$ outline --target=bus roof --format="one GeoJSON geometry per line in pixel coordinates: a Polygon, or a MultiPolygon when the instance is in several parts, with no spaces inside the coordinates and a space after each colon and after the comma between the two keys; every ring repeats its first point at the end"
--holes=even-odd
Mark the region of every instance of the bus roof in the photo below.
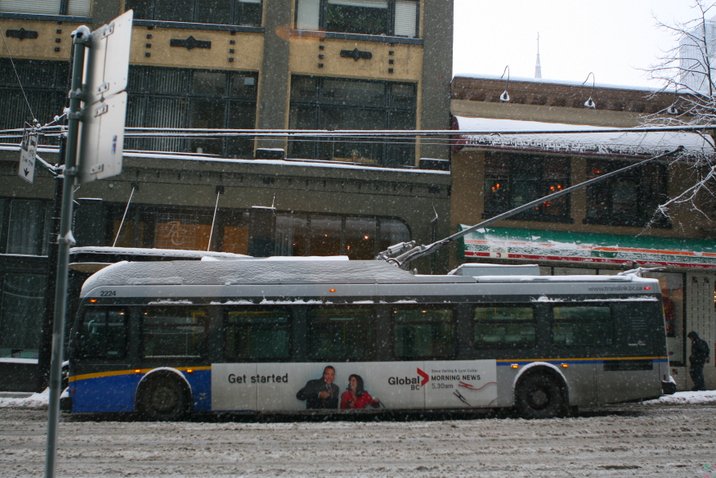
{"type": "Polygon", "coordinates": [[[117,263],[105,268],[91,276],[82,287],[81,296],[86,297],[97,287],[148,286],[216,286],[312,284],[441,284],[497,283],[556,282],[625,283],[637,281],[653,282],[653,279],[642,279],[634,275],[600,276],[549,276],[527,275],[501,275],[498,269],[489,267],[490,275],[449,274],[445,275],[420,275],[411,273],[382,260],[360,260],[352,261],[313,257],[309,258],[279,258],[245,259],[237,261],[208,261],[124,262],[117,263]]]}

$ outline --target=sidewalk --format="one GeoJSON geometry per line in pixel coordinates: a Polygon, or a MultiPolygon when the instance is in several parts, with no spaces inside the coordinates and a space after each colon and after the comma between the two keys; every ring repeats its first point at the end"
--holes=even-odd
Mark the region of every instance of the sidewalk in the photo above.
{"type": "Polygon", "coordinates": [[[0,391],[0,398],[26,398],[34,394],[32,393],[34,392],[18,392],[4,391],[0,391]]]}

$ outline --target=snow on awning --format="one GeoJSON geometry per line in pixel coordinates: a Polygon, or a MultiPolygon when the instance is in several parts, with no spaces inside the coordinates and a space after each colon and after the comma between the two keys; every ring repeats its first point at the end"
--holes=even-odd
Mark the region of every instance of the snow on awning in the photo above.
{"type": "Polygon", "coordinates": [[[462,132],[462,148],[469,148],[507,150],[525,152],[545,152],[593,156],[651,157],[673,150],[680,146],[685,148],[684,155],[694,157],[714,154],[713,140],[698,133],[686,132],[615,132],[613,128],[608,128],[583,125],[469,117],[457,116],[457,129],[462,132]],[[501,134],[501,132],[513,133],[522,131],[536,133],[514,134],[501,134]],[[591,132],[583,133],[569,133],[582,130],[591,132]],[[597,132],[604,129],[605,133],[597,132]],[[548,133],[554,131],[560,133],[548,133]]]}
{"type": "MultiPolygon", "coordinates": [[[[487,258],[491,259],[557,263],[574,266],[584,265],[639,266],[657,266],[682,269],[703,269],[716,270],[716,246],[713,242],[690,239],[662,238],[641,236],[637,237],[594,233],[575,233],[569,232],[506,228],[481,228],[466,235],[463,239],[465,259],[487,258]]],[[[462,231],[470,226],[460,225],[462,231]]]]}

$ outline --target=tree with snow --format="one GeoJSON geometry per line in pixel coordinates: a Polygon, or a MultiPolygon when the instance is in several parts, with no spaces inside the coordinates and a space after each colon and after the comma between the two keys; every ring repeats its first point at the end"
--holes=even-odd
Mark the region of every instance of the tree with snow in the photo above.
{"type": "MultiPolygon", "coordinates": [[[[674,102],[666,109],[654,115],[647,115],[644,119],[645,124],[675,126],[708,126],[698,133],[708,136],[711,144],[715,144],[716,134],[716,2],[707,2],[703,0],[694,0],[694,18],[682,24],[669,25],[658,21],[658,26],[671,32],[676,40],[674,47],[664,53],[659,62],[650,71],[651,77],[662,82],[663,86],[659,92],[674,92],[674,102]]],[[[707,220],[716,220],[716,150],[712,153],[689,159],[693,164],[688,170],[691,177],[685,182],[687,186],[660,205],[657,215],[669,216],[669,210],[678,205],[683,205],[700,214],[707,220]]]]}

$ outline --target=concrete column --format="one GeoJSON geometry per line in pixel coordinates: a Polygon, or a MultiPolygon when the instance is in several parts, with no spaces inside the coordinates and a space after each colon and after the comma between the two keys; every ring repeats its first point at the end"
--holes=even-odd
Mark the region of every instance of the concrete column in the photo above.
{"type": "MultiPolygon", "coordinates": [[[[288,34],[293,25],[292,0],[272,0],[264,2],[264,12],[263,19],[265,31],[264,42],[264,51],[262,69],[259,74],[259,86],[257,102],[257,127],[261,129],[283,129],[287,127],[290,84],[289,59],[289,47],[288,34]]],[[[255,143],[258,148],[287,148],[287,143],[285,139],[260,139],[255,143]]]]}
{"type": "MultiPolygon", "coordinates": [[[[453,2],[442,0],[424,0],[423,17],[424,60],[421,83],[422,107],[420,113],[420,129],[450,129],[450,86],[452,78],[453,9],[453,2]]],[[[422,144],[420,156],[428,158],[449,159],[449,146],[422,144]]]]}

